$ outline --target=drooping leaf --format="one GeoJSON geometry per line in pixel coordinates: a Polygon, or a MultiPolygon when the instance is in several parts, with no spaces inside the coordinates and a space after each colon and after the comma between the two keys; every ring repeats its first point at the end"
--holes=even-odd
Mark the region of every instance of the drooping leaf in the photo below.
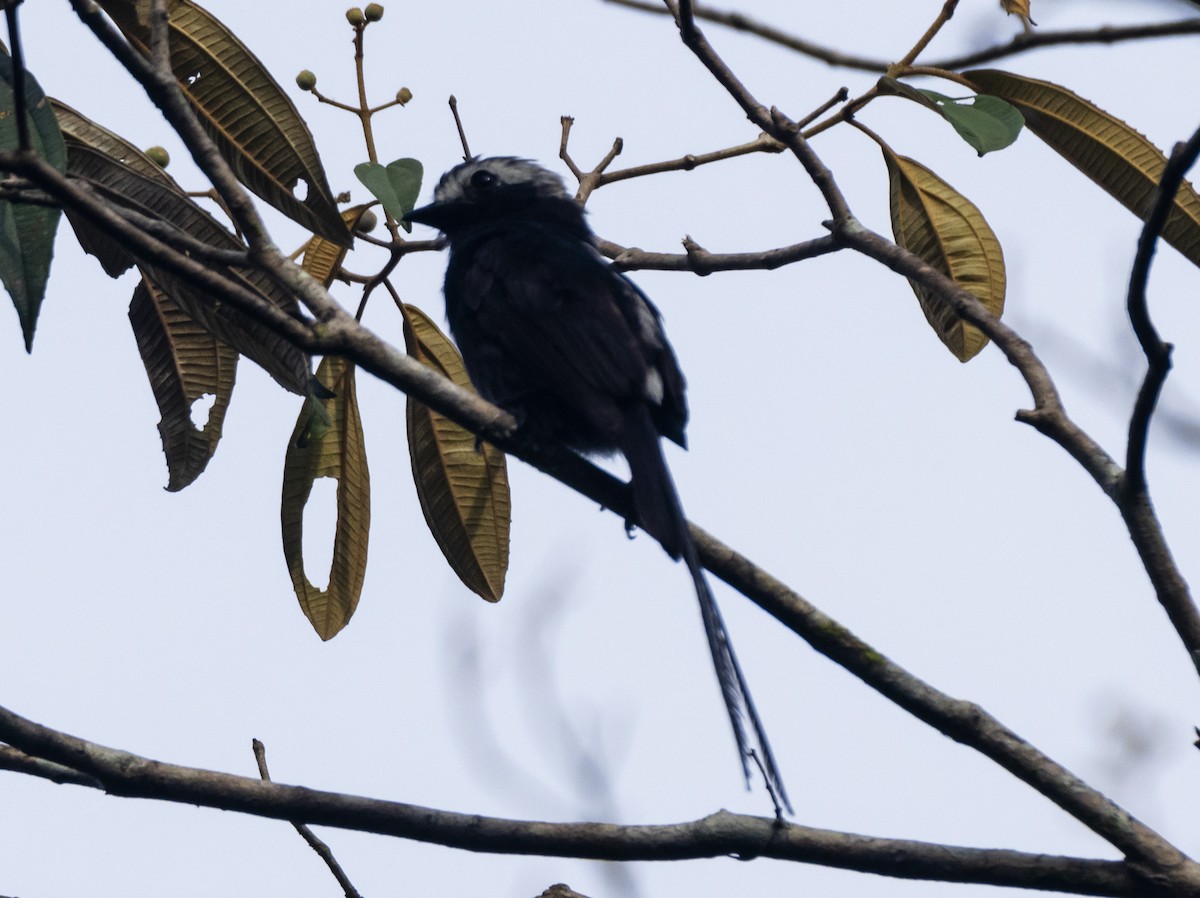
{"type": "MultiPolygon", "coordinates": [[[[314,235],[305,245],[301,260],[301,267],[326,288],[331,284],[341,264],[348,252],[348,247],[336,243],[318,235],[314,235]]],[[[343,210],[342,215],[349,229],[353,231],[370,204],[362,204],[343,210]]]]}
{"type": "MultiPolygon", "coordinates": [[[[38,315],[44,298],[53,252],[54,237],[62,212],[57,208],[0,200],[0,278],[17,311],[27,351],[31,351],[38,315]]],[[[65,169],[66,155],[63,139],[47,99],[31,73],[26,70],[24,95],[30,147],[48,163],[61,171],[65,169]]],[[[0,150],[11,151],[20,147],[15,101],[14,66],[8,53],[0,45],[0,150]]]]}
{"type": "MultiPolygon", "coordinates": [[[[508,564],[511,504],[504,453],[485,442],[477,449],[475,435],[409,396],[406,411],[410,457],[419,500],[429,528],[448,562],[466,586],[486,600],[496,602],[502,597],[508,564]]],[[[472,389],[463,361],[451,342],[421,310],[406,304],[404,334],[409,354],[466,389],[472,389]]]]}
{"type": "Polygon", "coordinates": [[[411,232],[412,224],[402,219],[413,209],[420,191],[423,175],[423,166],[418,160],[411,158],[400,158],[385,166],[372,162],[359,163],[354,170],[357,177],[380,202],[386,211],[394,217],[407,232],[411,232]]]}
{"type": "Polygon", "coordinates": [[[952,98],[934,91],[922,89],[918,92],[933,102],[935,108],[954,128],[959,135],[982,156],[987,153],[1005,148],[1016,140],[1024,123],[1024,119],[1016,107],[996,97],[983,94],[970,98],[970,102],[952,98]]]}
{"type": "Polygon", "coordinates": [[[310,397],[306,400],[289,443],[285,459],[281,509],[283,551],[300,607],[322,640],[329,640],[349,622],[359,601],[366,569],[370,518],[370,487],[365,445],[357,401],[353,366],[341,358],[326,356],[318,367],[317,378],[333,395],[327,398],[310,397]],[[316,478],[329,477],[337,481],[337,519],[329,580],[325,589],[315,587],[305,573],[303,554],[303,514],[316,478]]]}
{"type": "Polygon", "coordinates": [[[1032,20],[1030,16],[1031,11],[1030,6],[1030,0],[1000,0],[1000,5],[1008,15],[1017,14],[1022,20],[1031,25],[1038,24],[1032,20]]]}
{"type": "Polygon", "coordinates": [[[190,484],[202,473],[216,449],[234,386],[238,353],[211,335],[186,314],[164,293],[144,278],[135,290],[129,309],[129,316],[139,350],[161,417],[158,425],[169,470],[168,491],[178,491],[190,484]],[[197,427],[193,419],[193,408],[207,395],[214,399],[203,427],[197,427]]]}
{"type": "MultiPolygon", "coordinates": [[[[1003,313],[1006,284],[1006,276],[1001,246],[978,208],[932,172],[919,163],[882,148],[889,173],[891,216],[896,241],[973,294],[997,317],[1003,313]]],[[[962,320],[943,301],[920,285],[909,280],[925,316],[947,348],[961,361],[969,361],[987,344],[987,339],[976,327],[962,320]]]]}
{"type": "MultiPolygon", "coordinates": [[[[1128,125],[1062,86],[997,70],[975,70],[964,73],[977,90],[1002,98],[1020,109],[1031,131],[1141,219],[1147,215],[1166,164],[1166,156],[1147,139],[1128,125]]],[[[1183,181],[1161,236],[1194,264],[1200,265],[1200,196],[1189,182],[1183,181]]]]}
{"type": "MultiPolygon", "coordinates": [[[[197,240],[219,249],[244,250],[246,246],[209,215],[163,170],[131,144],[55,100],[54,110],[66,139],[69,175],[88,182],[111,202],[172,225],[197,240]]],[[[98,257],[106,272],[115,277],[137,262],[153,280],[180,308],[212,334],[260,365],[284,387],[303,396],[309,388],[310,366],[307,355],[255,319],[197,287],[149,258],[135,258],[133,248],[115,240],[104,229],[73,213],[68,217],[84,249],[98,257]]],[[[208,265],[292,316],[300,314],[296,299],[259,270],[208,265]]]]}
{"type": "MultiPolygon", "coordinates": [[[[204,125],[241,182],[260,197],[309,230],[346,246],[352,239],[338,211],[310,131],[289,97],[257,58],[224,24],[202,7],[187,0],[168,0],[170,57],[173,72],[204,125]]],[[[148,0],[98,0],[133,46],[149,56],[148,0]]]]}

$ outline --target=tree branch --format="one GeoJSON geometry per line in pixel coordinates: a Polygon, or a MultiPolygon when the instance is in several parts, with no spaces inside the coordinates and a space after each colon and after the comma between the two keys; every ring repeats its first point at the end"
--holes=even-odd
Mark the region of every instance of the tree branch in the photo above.
{"type": "MultiPolygon", "coordinates": [[[[772,858],[906,878],[978,883],[1096,895],[1133,896],[1147,893],[1137,872],[1124,862],[1075,858],[877,838],[794,825],[767,818],[719,812],[696,821],[667,825],[629,826],[595,823],[557,824],[486,817],[322,791],[159,762],[53,731],[0,707],[0,737],[26,752],[81,771],[98,780],[110,794],[194,804],[266,817],[382,834],[479,852],[570,857],[617,861],[646,860],[658,861],[731,856],[743,859],[772,858]]],[[[1170,872],[1167,882],[1176,898],[1200,895],[1200,880],[1192,866],[1181,865],[1170,872]]]]}
{"type": "MultiPolygon", "coordinates": [[[[1168,22],[1129,26],[1101,26],[1096,28],[1020,33],[1008,41],[974,52],[930,62],[929,66],[946,69],[959,69],[982,64],[1043,47],[1076,44],[1108,44],[1153,38],[1184,36],[1200,34],[1200,17],[1168,22]]],[[[756,36],[833,66],[875,73],[886,73],[891,65],[889,61],[849,54],[803,39],[738,12],[724,11],[697,5],[695,9],[695,17],[756,36]]],[[[604,0],[611,4],[660,15],[671,14],[661,4],[650,0],[604,0]]]]}
{"type": "Polygon", "coordinates": [[[847,203],[828,169],[811,148],[797,124],[775,109],[769,109],[758,101],[719,56],[696,25],[691,0],[665,0],[674,15],[683,41],[741,107],[749,119],[759,128],[791,149],[823,196],[835,221],[843,221],[850,215],[847,203]]]}
{"type": "Polygon", "coordinates": [[[1165,168],[1151,208],[1140,235],[1127,294],[1127,309],[1134,332],[1147,359],[1147,372],[1137,397],[1129,423],[1126,468],[1117,500],[1139,554],[1154,584],[1157,596],[1189,651],[1194,664],[1200,669],[1200,617],[1188,586],[1174,562],[1150,499],[1145,471],[1145,456],[1149,430],[1160,393],[1171,368],[1172,345],[1161,340],[1150,315],[1147,297],[1147,284],[1151,263],[1158,239],[1174,207],[1175,197],[1186,173],[1200,155],[1200,128],[1188,141],[1175,146],[1165,168]]]}

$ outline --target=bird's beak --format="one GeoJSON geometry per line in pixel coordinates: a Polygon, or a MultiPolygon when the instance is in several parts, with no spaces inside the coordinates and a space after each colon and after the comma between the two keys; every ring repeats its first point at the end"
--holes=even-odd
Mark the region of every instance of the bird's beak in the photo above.
{"type": "Polygon", "coordinates": [[[454,204],[444,203],[432,203],[413,210],[404,217],[406,221],[427,225],[445,231],[447,225],[452,225],[455,209],[454,204]]]}

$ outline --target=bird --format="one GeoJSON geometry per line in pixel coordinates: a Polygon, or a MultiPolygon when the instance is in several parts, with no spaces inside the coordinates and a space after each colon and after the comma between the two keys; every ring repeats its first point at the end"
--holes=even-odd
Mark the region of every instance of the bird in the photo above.
{"type": "Polygon", "coordinates": [[[521,434],[535,444],[558,442],[585,455],[623,454],[629,467],[634,523],[656,540],[673,560],[683,559],[693,581],[712,658],[748,787],[753,762],[761,771],[777,811],[791,808],[780,772],[714,596],[705,576],[661,445],[664,437],[686,449],[686,382],[663,328],[662,316],[647,296],[600,253],[584,212],[557,174],[526,158],[474,157],[448,170],[435,186],[433,202],[407,213],[406,220],[434,227],[444,234],[450,248],[444,284],[447,319],[473,385],[483,397],[513,415],[521,434]]]}

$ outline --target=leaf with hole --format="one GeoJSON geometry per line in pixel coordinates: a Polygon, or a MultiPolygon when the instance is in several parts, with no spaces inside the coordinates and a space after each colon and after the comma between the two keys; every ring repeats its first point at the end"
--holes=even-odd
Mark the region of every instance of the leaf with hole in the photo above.
{"type": "MultiPolygon", "coordinates": [[[[62,213],[58,208],[0,200],[0,278],[16,309],[27,352],[31,350],[38,317],[44,297],[52,258],[55,233],[62,213]]],[[[61,171],[66,167],[66,153],[62,135],[48,101],[31,73],[26,70],[24,92],[30,148],[52,166],[61,171]]],[[[19,148],[13,62],[0,44],[0,150],[13,151],[19,148]]]]}
{"type": "MultiPolygon", "coordinates": [[[[1166,156],[1146,138],[1127,124],[1062,86],[997,70],[975,70],[963,73],[980,92],[998,96],[1020,109],[1030,131],[1141,219],[1147,215],[1166,164],[1166,156]]],[[[1174,205],[1162,233],[1163,238],[1194,264],[1200,265],[1200,196],[1189,182],[1184,181],[1176,195],[1174,205]]]]}
{"type": "MultiPolygon", "coordinates": [[[[1006,285],[1004,259],[999,241],[977,207],[923,165],[881,147],[889,173],[891,218],[896,242],[976,296],[993,315],[999,317],[1003,313],[1006,285]]],[[[979,329],[963,320],[942,299],[919,284],[909,280],[925,315],[941,340],[960,361],[967,362],[989,342],[979,329]]]]}
{"type": "Polygon", "coordinates": [[[299,414],[285,457],[281,509],[283,551],[300,607],[322,640],[332,639],[350,620],[360,599],[367,561],[370,520],[370,486],[364,436],[356,396],[355,367],[340,357],[326,356],[318,367],[316,378],[332,395],[323,399],[310,395],[299,414]],[[337,480],[337,518],[329,579],[325,589],[316,588],[306,575],[303,554],[303,515],[315,481],[326,476],[337,480]],[[316,421],[324,422],[319,428],[312,427],[316,421]]]}
{"type": "MultiPolygon", "coordinates": [[[[487,601],[498,602],[503,592],[509,557],[511,503],[504,452],[485,442],[478,446],[475,435],[409,396],[406,411],[410,458],[418,496],[427,524],[450,565],[465,585],[487,601]]],[[[472,388],[459,352],[430,319],[413,305],[403,306],[405,341],[409,354],[468,390],[472,388]]]]}
{"type": "MultiPolygon", "coordinates": [[[[212,139],[243,185],[302,226],[335,242],[348,245],[352,238],[340,215],[311,134],[292,101],[259,60],[224,24],[202,7],[187,0],[168,0],[168,45],[173,73],[212,139]]],[[[149,4],[141,0],[98,0],[98,4],[109,14],[127,39],[144,55],[149,56],[149,4]]]]}
{"type": "Polygon", "coordinates": [[[216,449],[234,386],[238,353],[205,330],[148,280],[144,279],[135,290],[129,309],[129,319],[160,415],[159,430],[168,467],[169,478],[167,490],[178,491],[192,483],[204,470],[216,449]],[[193,419],[193,409],[207,395],[215,398],[202,428],[193,419]]]}
{"type": "Polygon", "coordinates": [[[420,191],[423,175],[423,166],[417,159],[402,158],[389,163],[386,167],[376,162],[365,162],[355,166],[354,172],[359,179],[380,202],[385,210],[409,233],[412,228],[411,223],[403,220],[404,216],[413,209],[420,191]]]}

